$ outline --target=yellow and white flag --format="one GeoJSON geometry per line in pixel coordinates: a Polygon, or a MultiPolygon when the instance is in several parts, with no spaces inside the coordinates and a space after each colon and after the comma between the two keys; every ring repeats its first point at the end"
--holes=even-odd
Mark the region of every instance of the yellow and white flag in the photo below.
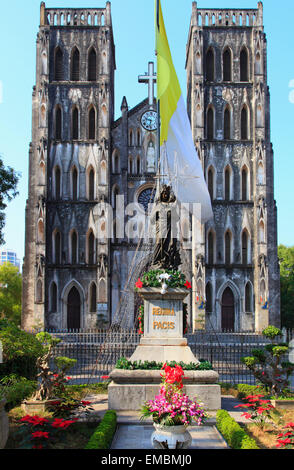
{"type": "Polygon", "coordinates": [[[204,222],[208,220],[213,216],[210,197],[200,161],[195,148],[192,135],[191,127],[180,86],[173,63],[165,28],[162,12],[160,0],[155,0],[156,8],[155,18],[156,22],[157,77],[157,100],[159,101],[160,121],[160,152],[161,156],[160,160],[161,170],[163,174],[167,171],[171,178],[171,185],[177,199],[183,203],[197,203],[201,204],[201,221],[204,222]]]}

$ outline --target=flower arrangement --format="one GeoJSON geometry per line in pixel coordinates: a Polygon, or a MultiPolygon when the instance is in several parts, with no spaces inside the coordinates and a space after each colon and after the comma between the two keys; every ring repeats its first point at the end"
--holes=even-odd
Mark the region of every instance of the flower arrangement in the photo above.
{"type": "Polygon", "coordinates": [[[249,410],[241,414],[246,418],[255,421],[256,425],[262,429],[263,429],[267,421],[271,416],[271,412],[274,408],[274,407],[269,400],[261,399],[265,397],[260,394],[255,395],[250,395],[245,398],[248,402],[240,405],[236,405],[235,408],[246,408],[249,410]]]}
{"type": "Polygon", "coordinates": [[[192,287],[190,281],[186,280],[185,276],[182,272],[173,270],[150,270],[142,275],[135,284],[135,288],[136,290],[140,289],[144,287],[155,287],[162,288],[165,293],[167,288],[184,288],[191,289],[192,287]]]}
{"type": "Polygon", "coordinates": [[[161,374],[162,378],[162,385],[158,396],[156,396],[154,400],[147,401],[142,408],[142,415],[141,419],[142,419],[152,416],[154,423],[165,426],[190,425],[194,420],[199,427],[205,420],[207,416],[199,403],[197,403],[196,399],[192,400],[185,394],[183,392],[183,384],[184,372],[181,366],[177,365],[173,367],[164,364],[163,369],[165,374],[161,374]]]}

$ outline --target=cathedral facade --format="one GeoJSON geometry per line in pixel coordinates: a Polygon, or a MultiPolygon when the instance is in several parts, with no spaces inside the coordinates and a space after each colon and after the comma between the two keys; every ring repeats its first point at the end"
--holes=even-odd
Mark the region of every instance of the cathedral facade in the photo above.
{"type": "MultiPolygon", "coordinates": [[[[140,80],[149,84],[149,98],[130,110],[125,96],[122,101],[120,118],[114,120],[114,91],[115,57],[110,2],[102,9],[48,9],[42,2],[37,45],[37,70],[33,98],[32,140],[29,153],[29,190],[26,208],[26,235],[23,271],[23,299],[22,328],[39,327],[65,329],[107,327],[114,321],[127,289],[129,325],[133,325],[139,302],[133,292],[134,282],[148,265],[148,250],[143,242],[137,263],[138,241],[144,228],[144,218],[140,218],[131,204],[140,204],[144,212],[153,196],[156,178],[156,105],[152,89],[155,79],[151,62],[148,74],[140,80]],[[125,230],[133,215],[133,227],[125,230]]],[[[269,93],[267,83],[266,44],[262,18],[262,4],[255,10],[199,10],[194,1],[187,47],[187,103],[195,145],[202,163],[212,201],[214,219],[204,226],[193,224],[192,246],[183,251],[183,270],[194,286],[188,300],[189,322],[193,328],[257,331],[269,324],[279,325],[279,268],[277,254],[276,208],[273,191],[273,154],[270,139],[269,93]]]]}

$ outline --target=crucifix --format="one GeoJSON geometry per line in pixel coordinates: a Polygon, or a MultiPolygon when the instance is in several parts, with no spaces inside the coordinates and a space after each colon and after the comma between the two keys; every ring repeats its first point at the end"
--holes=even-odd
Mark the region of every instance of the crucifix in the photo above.
{"type": "Polygon", "coordinates": [[[149,104],[150,108],[153,108],[154,100],[154,85],[156,82],[156,73],[154,73],[154,63],[149,61],[148,66],[148,73],[143,74],[145,75],[140,75],[138,78],[139,83],[147,83],[148,85],[148,90],[149,104]]]}

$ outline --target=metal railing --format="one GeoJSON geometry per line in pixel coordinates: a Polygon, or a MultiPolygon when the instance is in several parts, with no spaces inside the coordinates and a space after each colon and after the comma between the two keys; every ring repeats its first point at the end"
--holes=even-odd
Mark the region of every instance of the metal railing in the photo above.
{"type": "MultiPolygon", "coordinates": [[[[115,331],[97,330],[68,330],[51,331],[47,331],[62,340],[54,349],[54,356],[64,356],[76,359],[76,363],[69,373],[71,379],[69,383],[76,384],[84,384],[95,383],[103,381],[103,377],[108,376],[115,366],[116,362],[122,357],[130,358],[140,341],[140,336],[136,330],[119,330],[115,331]]],[[[253,348],[259,348],[270,342],[261,335],[252,333],[220,332],[201,331],[187,334],[188,343],[192,351],[197,358],[209,361],[218,373],[220,382],[236,384],[240,383],[255,384],[255,378],[245,365],[241,362],[241,358],[250,355],[253,348]]],[[[293,332],[287,332],[287,339],[294,337],[293,332]]]]}

